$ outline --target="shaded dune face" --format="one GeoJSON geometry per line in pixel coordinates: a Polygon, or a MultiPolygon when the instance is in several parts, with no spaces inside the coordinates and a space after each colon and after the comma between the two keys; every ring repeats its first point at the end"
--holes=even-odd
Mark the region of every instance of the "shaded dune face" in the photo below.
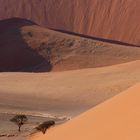
{"type": "Polygon", "coordinates": [[[5,0],[1,0],[0,3],[1,7],[0,8],[0,19],[4,19],[14,17],[20,17],[29,19],[39,24],[50,28],[54,28],[58,29],[71,31],[96,37],[119,41],[129,43],[129,44],[140,45],[140,24],[139,26],[140,1],[138,0],[85,0],[67,0],[69,1],[63,0],[25,0],[11,0],[13,1],[5,0]]]}
{"type": "Polygon", "coordinates": [[[114,44],[101,39],[91,38],[77,34],[67,32],[63,31],[58,31],[50,29],[40,27],[40,26],[28,20],[24,19],[16,18],[9,19],[0,21],[0,33],[1,31],[0,38],[0,71],[4,71],[27,72],[39,72],[58,71],[71,70],[87,68],[99,67],[112,65],[131,61],[140,59],[140,51],[139,47],[130,46],[130,44],[118,45],[119,43],[114,44]]]}
{"type": "Polygon", "coordinates": [[[48,61],[44,59],[41,55],[38,54],[38,52],[30,48],[25,40],[24,40],[20,30],[23,26],[29,26],[36,25],[32,22],[24,19],[12,18],[14,19],[3,20],[5,21],[0,21],[0,33],[1,31],[0,38],[0,71],[30,71],[37,71],[33,68],[35,67],[43,62],[47,65],[46,71],[50,71],[51,67],[51,66],[48,61]]]}

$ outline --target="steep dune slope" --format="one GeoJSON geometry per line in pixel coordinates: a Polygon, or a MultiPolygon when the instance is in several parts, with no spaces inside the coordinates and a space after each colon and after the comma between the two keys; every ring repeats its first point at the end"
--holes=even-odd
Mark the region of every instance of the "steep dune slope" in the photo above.
{"type": "Polygon", "coordinates": [[[30,19],[39,24],[42,25],[53,28],[67,30],[84,34],[101,38],[105,38],[113,40],[116,40],[129,43],[131,44],[140,45],[140,24],[139,26],[140,0],[66,0],[28,0],[0,0],[0,19],[15,17],[20,17],[30,19]]]}
{"type": "Polygon", "coordinates": [[[107,67],[99,68],[87,69],[72,71],[61,72],[43,73],[42,74],[38,73],[0,73],[0,111],[18,111],[42,112],[43,114],[48,113],[59,115],[67,115],[74,116],[96,105],[113,96],[117,94],[138,82],[140,82],[140,61],[134,62],[107,67]]]}
{"type": "MultiPolygon", "coordinates": [[[[25,26],[32,26],[35,24],[30,21],[22,19],[10,19],[8,20],[0,21],[0,33],[1,31],[0,38],[0,71],[32,71],[28,68],[32,68],[31,69],[35,66],[40,64],[45,61],[47,62],[38,52],[30,48],[25,40],[24,40],[22,35],[20,29],[25,26]]],[[[49,69],[49,64],[48,67],[49,69]]],[[[47,69],[46,70],[47,72],[47,69]]]]}
{"type": "Polygon", "coordinates": [[[57,139],[66,140],[73,140],[71,139],[78,140],[94,140],[92,139],[101,140],[133,140],[131,139],[139,140],[140,138],[140,132],[139,134],[140,126],[140,118],[139,120],[140,112],[140,102],[139,104],[140,96],[139,92],[140,90],[140,84],[139,84],[135,86],[106,102],[83,114],[76,118],[61,126],[59,126],[55,128],[50,129],[46,135],[44,136],[43,137],[41,133],[40,136],[36,136],[32,139],[35,140],[59,140],[57,139]]]}
{"type": "Polygon", "coordinates": [[[102,41],[97,41],[97,40],[61,32],[56,31],[41,27],[30,21],[24,19],[14,18],[11,19],[0,21],[0,33],[1,31],[0,38],[0,71],[36,71],[40,72],[47,71],[60,71],[76,69],[87,68],[97,67],[111,65],[127,62],[140,59],[140,47],[133,47],[124,45],[120,45],[109,43],[102,41]]]}

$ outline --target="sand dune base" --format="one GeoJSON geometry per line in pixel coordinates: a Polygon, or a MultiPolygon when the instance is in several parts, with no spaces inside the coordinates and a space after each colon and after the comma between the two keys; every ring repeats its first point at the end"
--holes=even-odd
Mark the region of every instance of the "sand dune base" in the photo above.
{"type": "Polygon", "coordinates": [[[139,134],[140,126],[140,107],[139,109],[140,103],[140,84],[139,84],[135,86],[117,96],[87,112],[76,118],[61,126],[60,126],[50,129],[46,135],[42,136],[42,134],[39,134],[32,139],[35,140],[140,140],[140,132],[139,134]]]}
{"type": "Polygon", "coordinates": [[[0,109],[11,111],[17,110],[22,111],[33,111],[38,112],[49,113],[53,114],[60,115],[74,116],[90,108],[119,93],[123,91],[137,83],[140,82],[140,61],[133,62],[101,68],[88,69],[72,71],[61,72],[43,73],[1,73],[0,76],[0,96],[1,94],[0,103],[0,109]]]}

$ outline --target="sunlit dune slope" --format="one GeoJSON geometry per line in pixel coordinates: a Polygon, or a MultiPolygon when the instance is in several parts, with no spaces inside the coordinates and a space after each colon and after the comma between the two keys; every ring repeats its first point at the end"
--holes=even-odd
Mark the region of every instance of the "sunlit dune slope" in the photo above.
{"type": "Polygon", "coordinates": [[[61,115],[67,115],[74,116],[90,108],[119,93],[124,90],[138,82],[140,82],[140,61],[134,61],[136,62],[131,62],[123,64],[108,67],[100,68],[95,68],[62,72],[42,73],[0,73],[0,109],[12,111],[16,109],[20,111],[33,111],[47,113],[51,113],[61,115]]]}
{"type": "Polygon", "coordinates": [[[90,110],[76,118],[70,121],[63,125],[50,129],[46,134],[46,135],[39,134],[33,137],[32,140],[59,140],[57,139],[64,140],[92,140],[96,139],[97,140],[139,140],[140,138],[140,132],[139,134],[140,126],[140,107],[139,109],[140,103],[140,84],[139,84],[131,88],[115,97],[90,110]]]}
{"type": "Polygon", "coordinates": [[[17,72],[36,72],[57,71],[72,70],[86,68],[98,67],[112,65],[131,61],[140,59],[140,48],[132,46],[120,45],[109,43],[102,41],[97,41],[97,40],[70,34],[56,31],[45,28],[43,28],[28,20],[16,18],[0,21],[0,33],[1,31],[0,38],[0,71],[4,72],[8,72],[12,71],[17,72]]]}

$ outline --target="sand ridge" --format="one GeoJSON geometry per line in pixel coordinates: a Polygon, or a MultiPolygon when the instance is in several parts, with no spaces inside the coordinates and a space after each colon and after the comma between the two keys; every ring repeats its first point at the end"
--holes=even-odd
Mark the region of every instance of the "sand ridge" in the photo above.
{"type": "Polygon", "coordinates": [[[68,33],[64,33],[59,31],[55,31],[47,28],[44,28],[28,20],[19,18],[14,18],[0,21],[0,30],[2,33],[0,36],[0,71],[3,72],[43,72],[58,71],[75,70],[80,69],[101,67],[113,65],[132,61],[140,59],[140,51],[139,47],[135,47],[130,45],[123,45],[113,44],[106,41],[102,41],[100,40],[83,37],[76,35],[68,33]]]}
{"type": "Polygon", "coordinates": [[[139,120],[140,114],[139,104],[140,96],[139,92],[140,90],[140,84],[137,84],[137,85],[123,92],[109,100],[90,110],[63,125],[50,129],[46,135],[39,134],[39,135],[33,137],[32,140],[55,140],[59,139],[63,140],[67,139],[68,140],[76,139],[79,140],[94,140],[92,139],[101,140],[105,139],[108,140],[133,140],[131,139],[139,140],[140,138],[139,130],[140,128],[140,118],[139,120]]]}
{"type": "Polygon", "coordinates": [[[132,44],[140,45],[139,42],[140,34],[139,15],[140,11],[139,7],[140,5],[140,1],[138,0],[85,0],[56,0],[19,0],[0,0],[0,19],[4,19],[14,17],[19,17],[29,19],[39,24],[47,27],[71,31],[89,35],[94,36],[99,38],[103,38],[125,42],[132,44]]]}

